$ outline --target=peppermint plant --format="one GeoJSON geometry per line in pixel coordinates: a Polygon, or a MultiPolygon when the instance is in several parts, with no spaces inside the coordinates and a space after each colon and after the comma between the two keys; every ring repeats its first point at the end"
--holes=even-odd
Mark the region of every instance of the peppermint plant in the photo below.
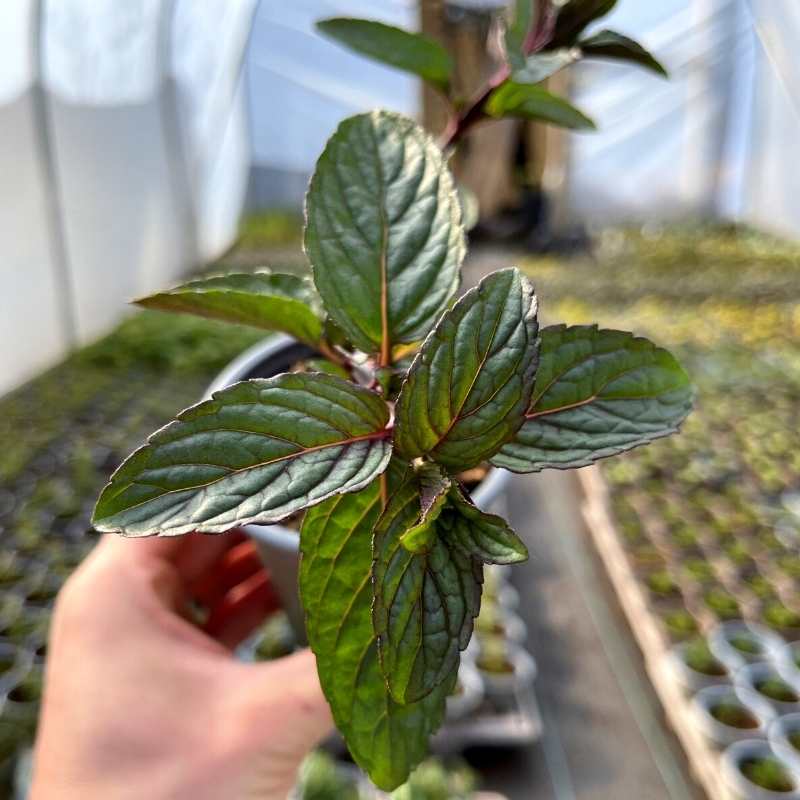
{"type": "Polygon", "coordinates": [[[537,298],[529,279],[514,267],[491,274],[458,299],[459,276],[466,249],[459,202],[441,149],[420,126],[397,114],[379,111],[351,117],[340,125],[320,157],[307,194],[305,246],[314,279],[264,272],[206,277],[138,301],[145,307],[187,313],[289,333],[315,353],[300,371],[240,382],[181,412],[119,467],[97,501],[93,523],[98,530],[132,537],[224,532],[245,524],[275,524],[301,511],[299,587],[321,684],[352,755],[379,787],[389,790],[401,784],[426,754],[428,739],[441,724],[480,605],[484,564],[513,564],[527,559],[527,547],[504,519],[475,507],[461,479],[467,469],[499,467],[521,473],[580,467],[675,432],[692,407],[692,390],[686,374],[670,353],[630,333],[589,326],[539,328],[537,298]]]}

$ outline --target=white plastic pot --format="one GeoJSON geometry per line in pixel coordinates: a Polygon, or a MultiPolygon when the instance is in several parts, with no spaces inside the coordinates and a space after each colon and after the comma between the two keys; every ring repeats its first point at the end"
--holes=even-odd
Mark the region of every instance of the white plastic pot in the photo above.
{"type": "Polygon", "coordinates": [[[502,610],[500,619],[500,623],[503,628],[503,632],[483,632],[478,629],[476,623],[475,637],[486,638],[497,637],[517,645],[523,645],[527,637],[527,627],[524,621],[516,613],[507,610],[502,606],[497,606],[502,610]]]}
{"type": "Polygon", "coordinates": [[[5,661],[13,662],[13,666],[6,672],[0,675],[0,695],[11,689],[23,678],[28,674],[31,668],[33,660],[32,653],[26,649],[7,641],[0,641],[0,653],[5,661]]]}
{"type": "Polygon", "coordinates": [[[32,748],[26,748],[17,756],[14,772],[14,800],[25,800],[29,797],[33,766],[33,752],[32,748]]]}
{"type": "Polygon", "coordinates": [[[734,682],[737,687],[743,687],[752,691],[774,708],[777,714],[790,714],[800,711],[800,687],[796,679],[788,680],[781,675],[776,666],[766,662],[747,664],[734,674],[734,682]],[[760,692],[757,687],[760,682],[772,678],[776,678],[783,681],[799,697],[798,701],[791,702],[778,700],[769,697],[760,692]]]}
{"type": "Polygon", "coordinates": [[[773,720],[768,729],[768,739],[775,753],[800,774],[800,753],[789,740],[789,736],[800,731],[800,711],[782,716],[773,720]]]}
{"type": "Polygon", "coordinates": [[[490,573],[496,579],[498,584],[507,585],[512,573],[513,568],[512,565],[496,565],[490,564],[485,566],[485,575],[487,580],[489,580],[490,573]]]}
{"type": "Polygon", "coordinates": [[[736,620],[723,623],[715,627],[710,633],[708,639],[709,647],[713,654],[733,672],[750,663],[755,663],[767,661],[775,662],[783,646],[784,642],[780,636],[761,625],[740,620],[736,620]],[[734,647],[730,641],[741,635],[752,638],[759,646],[759,652],[755,654],[746,653],[734,647]]]}
{"type": "MultiPolygon", "coordinates": [[[[519,608],[520,600],[518,591],[511,584],[507,584],[501,587],[497,594],[497,603],[509,611],[514,611],[519,608]]],[[[482,483],[472,500],[479,495],[483,485],[482,483]]],[[[493,469],[486,480],[490,478],[493,472],[498,471],[493,469]]]]}
{"type": "Polygon", "coordinates": [[[788,681],[800,681],[800,668],[798,668],[796,661],[796,655],[800,653],[800,642],[790,642],[783,645],[778,652],[776,659],[776,666],[780,674],[788,681]]]}
{"type": "Polygon", "coordinates": [[[462,688],[462,693],[450,695],[446,702],[446,718],[448,722],[455,722],[469,716],[480,706],[484,698],[484,685],[480,674],[469,659],[463,659],[459,668],[458,680],[462,688]]]}
{"type": "Polygon", "coordinates": [[[765,737],[768,727],[775,715],[773,708],[749,689],[724,685],[702,688],[691,700],[691,712],[697,726],[710,742],[721,748],[739,741],[765,737]],[[727,701],[740,703],[751,713],[757,722],[757,727],[745,729],[727,725],[712,715],[711,711],[718,703],[727,701]]]}
{"type": "MultiPolygon", "coordinates": [[[[263,526],[249,525],[244,528],[246,532],[256,543],[286,612],[301,643],[305,642],[304,616],[297,588],[299,540],[297,532],[277,524],[263,526]]],[[[205,397],[240,381],[256,377],[266,378],[287,371],[295,362],[313,354],[311,349],[286,335],[276,335],[249,348],[223,369],[208,388],[205,397]]],[[[504,470],[493,468],[472,495],[473,502],[483,509],[488,509],[504,494],[512,474],[504,470]]]]}
{"type": "Polygon", "coordinates": [[[737,800],[800,800],[800,776],[790,765],[784,762],[772,749],[767,741],[755,739],[750,739],[737,742],[728,747],[721,756],[721,773],[723,781],[731,796],[737,800]],[[748,759],[770,757],[776,758],[783,763],[795,785],[795,790],[788,792],[777,792],[760,787],[748,779],[741,771],[740,765],[748,759]]]}
{"type": "Polygon", "coordinates": [[[473,659],[483,681],[485,694],[498,709],[512,709],[529,706],[529,699],[534,693],[534,685],[538,671],[534,657],[522,648],[508,643],[507,657],[514,670],[510,673],[499,673],[481,669],[478,662],[480,657],[480,646],[478,642],[476,647],[470,651],[466,658],[473,659]]]}
{"type": "MultiPolygon", "coordinates": [[[[710,686],[725,684],[730,679],[730,670],[726,676],[718,675],[709,675],[696,670],[686,663],[685,653],[689,643],[683,642],[672,648],[666,655],[666,668],[685,691],[690,694],[710,686]]],[[[727,666],[722,666],[727,670],[727,666]]]]}

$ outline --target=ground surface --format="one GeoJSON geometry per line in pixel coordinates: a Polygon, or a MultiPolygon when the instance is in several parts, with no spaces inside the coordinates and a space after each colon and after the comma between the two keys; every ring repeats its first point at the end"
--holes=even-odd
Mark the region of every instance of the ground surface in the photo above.
{"type": "Polygon", "coordinates": [[[689,778],[682,753],[665,728],[661,711],[643,672],[640,657],[619,614],[600,565],[596,561],[585,534],[576,501],[577,491],[570,476],[558,473],[516,478],[508,497],[508,518],[530,546],[531,561],[515,569],[513,580],[521,595],[520,612],[529,627],[528,649],[535,655],[539,669],[537,695],[546,727],[542,740],[509,760],[485,752],[477,760],[489,786],[516,800],[622,800],[691,800],[701,796],[689,778]]]}

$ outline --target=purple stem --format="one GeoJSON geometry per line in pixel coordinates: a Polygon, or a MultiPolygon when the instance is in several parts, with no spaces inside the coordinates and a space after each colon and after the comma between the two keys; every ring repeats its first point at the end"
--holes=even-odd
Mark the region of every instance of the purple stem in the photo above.
{"type": "MultiPolygon", "coordinates": [[[[477,123],[485,118],[484,106],[492,92],[511,75],[511,66],[506,62],[492,75],[470,103],[462,111],[451,116],[441,138],[440,147],[445,152],[456,145],[461,138],[477,123]]],[[[539,52],[551,41],[554,33],[557,16],[556,10],[551,0],[542,0],[537,17],[526,38],[522,49],[526,56],[539,52]]]]}

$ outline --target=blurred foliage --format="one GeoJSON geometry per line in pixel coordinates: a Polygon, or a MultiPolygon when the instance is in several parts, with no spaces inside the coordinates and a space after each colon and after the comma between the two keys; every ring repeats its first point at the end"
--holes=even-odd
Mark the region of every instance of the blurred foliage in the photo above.
{"type": "Polygon", "coordinates": [[[323,751],[314,751],[306,757],[300,768],[298,786],[295,793],[297,800],[358,800],[362,797],[357,782],[352,775],[345,773],[334,759],[328,754],[323,751]]]}
{"type": "MultiPolygon", "coordinates": [[[[119,406],[128,405],[120,422],[136,416],[138,410],[148,409],[159,395],[156,387],[165,381],[173,380],[174,405],[169,402],[169,415],[195,400],[216,372],[242,350],[265,336],[263,332],[195,318],[146,311],[134,314],[123,322],[113,333],[72,356],[53,369],[0,400],[0,437],[5,444],[0,459],[0,526],[2,522],[2,484],[12,479],[51,442],[65,435],[88,414],[98,420],[103,406],[116,413],[119,406]]],[[[83,463],[84,477],[79,482],[86,489],[86,443],[81,440],[71,442],[70,451],[77,458],[72,467],[79,472],[83,463]]]]}
{"type": "Polygon", "coordinates": [[[241,222],[236,249],[255,250],[300,244],[302,238],[303,221],[301,215],[296,212],[287,210],[271,210],[249,215],[241,222]]]}
{"type": "Polygon", "coordinates": [[[265,332],[187,315],[177,315],[154,311],[143,311],[128,318],[110,335],[80,352],[74,358],[75,364],[104,369],[152,369],[158,371],[198,373],[208,375],[218,371],[243,350],[266,336],[265,332]]]}
{"type": "Polygon", "coordinates": [[[611,484],[615,515],[632,564],[650,593],[653,613],[660,619],[665,635],[674,640],[687,639],[722,620],[741,617],[765,624],[792,639],[800,633],[800,574],[796,554],[800,539],[800,500],[800,430],[796,424],[800,398],[800,247],[752,231],[729,228],[660,230],[653,228],[605,231],[592,256],[559,263],[550,259],[530,259],[524,266],[535,281],[546,318],[576,324],[597,320],[603,325],[646,335],[675,352],[686,366],[698,390],[697,407],[677,436],[604,463],[601,469],[611,484]]]}
{"type": "MultiPolygon", "coordinates": [[[[307,756],[301,767],[297,786],[291,796],[292,800],[369,800],[388,796],[376,790],[365,780],[359,770],[350,764],[343,764],[321,749],[307,756]]],[[[470,800],[478,785],[477,774],[464,762],[444,763],[436,758],[430,758],[422,763],[411,775],[406,783],[391,794],[392,800],[470,800]]]]}
{"type": "Polygon", "coordinates": [[[406,783],[391,794],[392,800],[468,800],[478,787],[477,774],[464,763],[458,763],[448,768],[438,759],[429,759],[421,764],[411,775],[406,783]]]}
{"type": "MultiPolygon", "coordinates": [[[[178,410],[197,401],[215,374],[241,350],[264,337],[264,332],[229,326],[212,321],[146,311],[129,316],[113,333],[0,400],[0,436],[4,445],[0,454],[0,642],[14,654],[14,665],[0,669],[0,760],[29,743],[35,731],[35,706],[26,725],[8,718],[15,706],[3,702],[3,691],[13,692],[16,686],[27,686],[40,675],[52,605],[59,586],[92,548],[95,539],[87,530],[94,498],[116,465],[150,433],[170,420],[178,410]]],[[[0,775],[0,796],[4,789],[0,775]]]]}

